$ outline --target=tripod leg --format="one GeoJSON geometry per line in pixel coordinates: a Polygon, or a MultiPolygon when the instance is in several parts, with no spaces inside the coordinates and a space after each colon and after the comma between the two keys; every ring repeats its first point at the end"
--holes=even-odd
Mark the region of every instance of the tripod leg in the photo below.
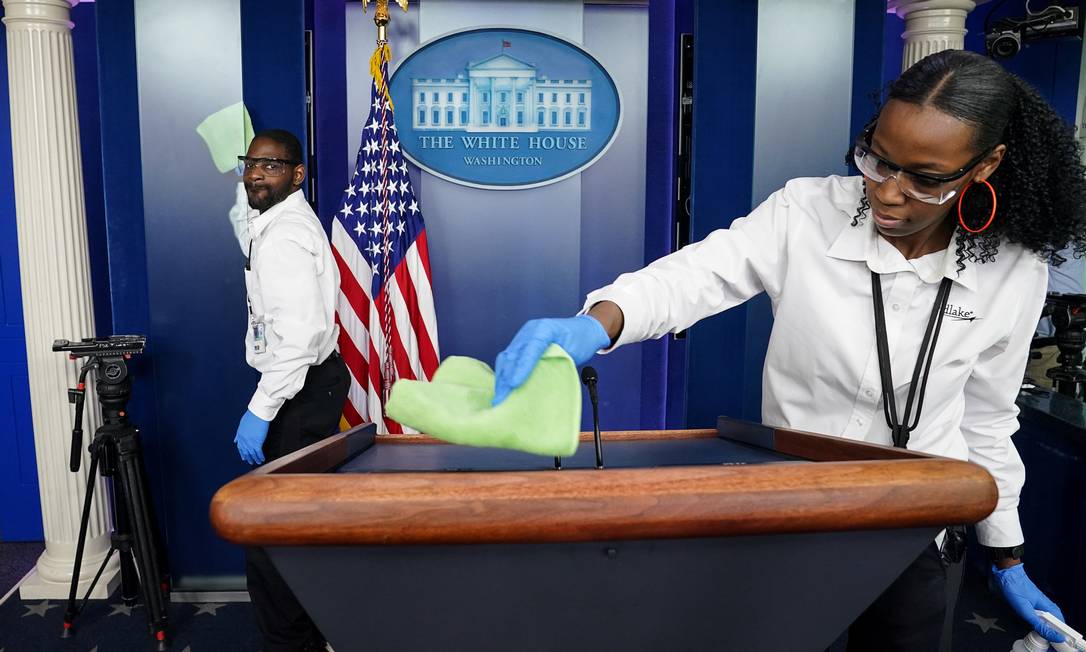
{"type": "MultiPolygon", "coordinates": [[[[76,606],[76,597],[89,520],[90,511],[93,498],[93,493],[99,461],[99,455],[97,447],[91,447],[91,463],[89,467],[83,508],[81,516],[79,532],[67,607],[64,618],[62,637],[67,638],[73,634],[72,628],[74,620],[78,613],[76,606]]],[[[107,555],[104,561],[108,561],[110,555],[107,555]]]]}
{"type": "Polygon", "coordinates": [[[124,486],[124,493],[132,535],[132,546],[136,566],[139,572],[141,592],[147,609],[151,632],[158,642],[158,650],[167,650],[165,598],[158,561],[157,548],[153,524],[150,519],[149,500],[144,490],[145,482],[141,472],[139,443],[133,430],[133,436],[124,438],[119,456],[118,479],[124,486]]]}
{"type": "Polygon", "coordinates": [[[132,606],[137,602],[140,579],[137,575],[133,559],[132,548],[131,525],[127,508],[127,489],[124,482],[120,481],[115,472],[112,482],[115,520],[114,537],[115,545],[120,552],[121,581],[121,596],[123,603],[127,606],[132,606]]]}
{"type": "Polygon", "coordinates": [[[155,552],[159,571],[163,574],[159,578],[164,595],[168,596],[172,585],[169,570],[169,565],[165,546],[161,538],[155,535],[158,531],[156,524],[159,522],[156,515],[154,502],[151,498],[151,494],[148,482],[148,476],[142,454],[134,456],[138,466],[137,470],[141,484],[140,489],[146,505],[149,526],[148,530],[151,534],[155,544],[155,552]]]}

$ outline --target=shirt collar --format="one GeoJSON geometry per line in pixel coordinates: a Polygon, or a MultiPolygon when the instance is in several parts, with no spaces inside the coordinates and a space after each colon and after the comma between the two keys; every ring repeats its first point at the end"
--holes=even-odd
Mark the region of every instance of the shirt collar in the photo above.
{"type": "Polygon", "coordinates": [[[915,265],[906,260],[897,250],[886,241],[880,238],[868,210],[868,216],[855,226],[850,225],[859,203],[862,188],[858,183],[855,187],[856,192],[849,202],[846,198],[834,198],[834,203],[849,218],[826,252],[828,256],[844,260],[865,262],[871,270],[881,274],[914,270],[925,282],[934,283],[945,277],[972,291],[976,291],[976,274],[975,263],[966,261],[964,270],[958,271],[956,239],[957,229],[940,262],[934,266],[915,265]]]}
{"type": "Polygon", "coordinates": [[[300,202],[305,202],[304,195],[299,188],[282,201],[262,213],[255,209],[250,208],[247,213],[250,235],[254,239],[260,237],[267,228],[275,219],[279,215],[295,206],[300,202]]]}

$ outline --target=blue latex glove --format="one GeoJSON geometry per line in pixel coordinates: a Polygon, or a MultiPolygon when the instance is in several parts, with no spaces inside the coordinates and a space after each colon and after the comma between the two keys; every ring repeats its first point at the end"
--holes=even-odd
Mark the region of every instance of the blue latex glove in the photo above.
{"type": "Polygon", "coordinates": [[[523,325],[506,349],[497,356],[495,367],[495,394],[492,405],[498,405],[515,389],[525,382],[546,349],[552,343],[558,344],[567,352],[578,367],[588,362],[597,351],[610,346],[610,338],[599,321],[587,314],[570,318],[530,320],[523,325]]]}
{"type": "Polygon", "coordinates": [[[252,465],[263,463],[265,458],[262,449],[263,444],[266,438],[270,423],[256,416],[251,411],[247,410],[240,421],[234,441],[237,445],[242,460],[252,465]]]}
{"type": "Polygon", "coordinates": [[[1037,588],[1027,575],[1022,564],[1018,564],[1007,569],[1001,570],[992,565],[993,575],[1005,598],[1014,610],[1037,632],[1051,642],[1055,643],[1064,642],[1064,637],[1038,617],[1034,610],[1047,611],[1064,622],[1064,617],[1059,608],[1037,588]]]}

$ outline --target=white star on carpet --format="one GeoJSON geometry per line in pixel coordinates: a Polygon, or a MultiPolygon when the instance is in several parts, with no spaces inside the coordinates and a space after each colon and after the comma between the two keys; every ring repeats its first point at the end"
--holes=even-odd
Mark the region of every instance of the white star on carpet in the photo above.
{"type": "Polygon", "coordinates": [[[224,603],[205,603],[203,604],[196,604],[197,612],[193,615],[209,614],[215,616],[217,616],[216,610],[227,605],[224,603]]]}
{"type": "Polygon", "coordinates": [[[132,610],[140,605],[127,606],[123,604],[110,604],[112,611],[109,615],[110,616],[122,614],[127,616],[131,616],[132,610]]]}
{"type": "Polygon", "coordinates": [[[23,605],[28,611],[21,617],[26,617],[32,615],[36,615],[44,617],[49,609],[58,607],[61,605],[55,605],[49,604],[49,601],[43,601],[35,606],[31,606],[23,605]]]}
{"type": "Polygon", "coordinates": [[[998,619],[994,618],[985,618],[979,615],[975,612],[973,612],[973,619],[968,619],[964,622],[975,624],[981,629],[982,633],[987,633],[991,628],[999,631],[1005,631],[1003,628],[995,624],[998,619]]]}

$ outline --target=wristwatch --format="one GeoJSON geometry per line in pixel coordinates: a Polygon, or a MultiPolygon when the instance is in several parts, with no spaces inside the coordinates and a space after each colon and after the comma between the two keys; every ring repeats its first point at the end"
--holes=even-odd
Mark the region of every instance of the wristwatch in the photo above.
{"type": "Polygon", "coordinates": [[[1024,552],[1024,544],[1020,544],[1012,547],[986,547],[990,561],[994,562],[1009,558],[1020,560],[1024,552]]]}

